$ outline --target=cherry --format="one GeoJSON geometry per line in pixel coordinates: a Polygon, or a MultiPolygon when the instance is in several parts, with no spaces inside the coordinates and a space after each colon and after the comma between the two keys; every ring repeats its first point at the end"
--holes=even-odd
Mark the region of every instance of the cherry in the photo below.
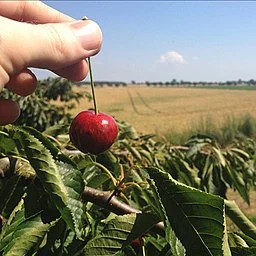
{"type": "Polygon", "coordinates": [[[139,252],[140,252],[143,245],[143,241],[142,238],[138,238],[134,240],[131,242],[132,249],[133,248],[137,255],[139,252]]]}
{"type": "Polygon", "coordinates": [[[118,133],[118,127],[113,117],[107,114],[98,112],[95,92],[94,88],[94,84],[92,76],[92,70],[91,65],[90,58],[89,56],[88,61],[89,69],[91,84],[92,93],[94,105],[94,110],[86,110],[79,113],[74,119],[71,124],[69,133],[72,143],[81,151],[85,153],[98,154],[102,153],[111,147],[111,146],[115,141],[117,137],[118,133]]]}
{"type": "Polygon", "coordinates": [[[70,138],[75,147],[84,153],[99,154],[109,149],[116,139],[118,134],[118,127],[113,117],[104,113],[96,113],[92,110],[86,110],[79,113],[74,119],[71,124],[70,129],[70,138]]]}

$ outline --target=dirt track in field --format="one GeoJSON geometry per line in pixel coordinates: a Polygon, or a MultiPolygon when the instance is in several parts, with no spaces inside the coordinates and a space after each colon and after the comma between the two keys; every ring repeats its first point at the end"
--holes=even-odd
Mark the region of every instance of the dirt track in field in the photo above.
{"type": "MultiPolygon", "coordinates": [[[[141,133],[148,133],[165,134],[171,131],[182,133],[204,122],[206,126],[209,119],[211,124],[214,123],[217,127],[230,116],[237,117],[244,115],[248,113],[256,118],[256,91],[238,90],[210,89],[184,88],[160,88],[141,86],[142,87],[131,86],[127,87],[96,87],[96,93],[99,110],[110,114],[121,120],[129,122],[141,133]]],[[[256,216],[256,190],[250,193],[251,206],[247,205],[237,192],[228,189],[227,197],[231,200],[235,200],[242,211],[250,216],[256,216]]],[[[93,103],[85,99],[79,105],[76,109],[71,112],[75,115],[83,109],[87,109],[93,107],[93,103]]],[[[90,92],[90,87],[86,86],[78,89],[90,92]]]]}
{"type": "MultiPolygon", "coordinates": [[[[144,133],[151,133],[164,134],[174,132],[182,133],[200,125],[206,125],[209,123],[219,126],[229,117],[238,117],[249,113],[256,118],[256,91],[238,90],[210,89],[184,88],[161,88],[141,86],[129,86],[127,87],[96,87],[96,94],[100,111],[109,113],[120,120],[124,120],[130,123],[135,127],[137,131],[144,133]]],[[[79,105],[77,109],[73,111],[74,114],[83,109],[92,107],[92,104],[86,100],[79,105]]],[[[82,88],[78,89],[90,91],[90,87],[88,86],[82,88]]]]}

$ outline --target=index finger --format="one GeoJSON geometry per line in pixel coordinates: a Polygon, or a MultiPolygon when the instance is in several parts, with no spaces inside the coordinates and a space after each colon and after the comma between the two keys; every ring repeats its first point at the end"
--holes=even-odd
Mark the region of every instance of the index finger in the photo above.
{"type": "Polygon", "coordinates": [[[40,1],[0,1],[0,15],[13,20],[20,21],[28,22],[43,23],[51,23],[64,22],[73,21],[74,19],[73,18],[58,11],[53,8],[50,7],[40,1]]]}

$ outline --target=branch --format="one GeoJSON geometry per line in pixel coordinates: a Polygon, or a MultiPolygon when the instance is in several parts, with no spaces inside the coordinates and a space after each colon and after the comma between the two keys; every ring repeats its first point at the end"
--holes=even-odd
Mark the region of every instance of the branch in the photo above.
{"type": "MultiPolygon", "coordinates": [[[[85,188],[81,196],[83,202],[89,202],[93,203],[110,211],[118,215],[121,215],[133,213],[142,213],[141,211],[137,209],[132,207],[125,203],[117,199],[115,196],[111,197],[113,192],[103,191],[89,187],[85,187],[85,188]]],[[[4,157],[6,158],[0,158],[0,179],[14,175],[17,162],[17,159],[4,157]]],[[[159,234],[163,236],[165,235],[164,228],[164,223],[162,222],[158,222],[151,230],[151,232],[159,234]]]]}
{"type": "Polygon", "coordinates": [[[16,166],[17,159],[5,157],[1,158],[0,159],[0,179],[1,179],[12,176],[14,174],[16,166]]]}
{"type": "MultiPolygon", "coordinates": [[[[141,211],[137,209],[132,207],[121,201],[120,201],[114,196],[110,199],[111,194],[112,196],[112,192],[103,191],[89,187],[85,187],[84,191],[82,194],[82,201],[85,202],[89,202],[93,203],[110,211],[118,215],[121,215],[133,213],[142,213],[141,211]]],[[[164,223],[162,222],[158,222],[151,230],[152,232],[157,233],[163,236],[165,235],[164,228],[164,223]]]]}

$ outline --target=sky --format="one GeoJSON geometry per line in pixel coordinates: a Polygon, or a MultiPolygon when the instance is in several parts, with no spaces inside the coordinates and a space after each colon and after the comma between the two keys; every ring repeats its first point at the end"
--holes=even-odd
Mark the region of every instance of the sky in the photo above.
{"type": "MultiPolygon", "coordinates": [[[[76,19],[86,16],[98,23],[103,33],[103,44],[100,53],[91,59],[95,81],[120,81],[129,82],[134,81],[138,82],[153,81],[171,81],[172,79],[188,81],[199,81],[216,82],[241,79],[245,80],[256,79],[256,2],[250,1],[43,1],[48,5],[76,19]]],[[[42,78],[53,74],[36,70],[38,77],[42,78]]]]}

